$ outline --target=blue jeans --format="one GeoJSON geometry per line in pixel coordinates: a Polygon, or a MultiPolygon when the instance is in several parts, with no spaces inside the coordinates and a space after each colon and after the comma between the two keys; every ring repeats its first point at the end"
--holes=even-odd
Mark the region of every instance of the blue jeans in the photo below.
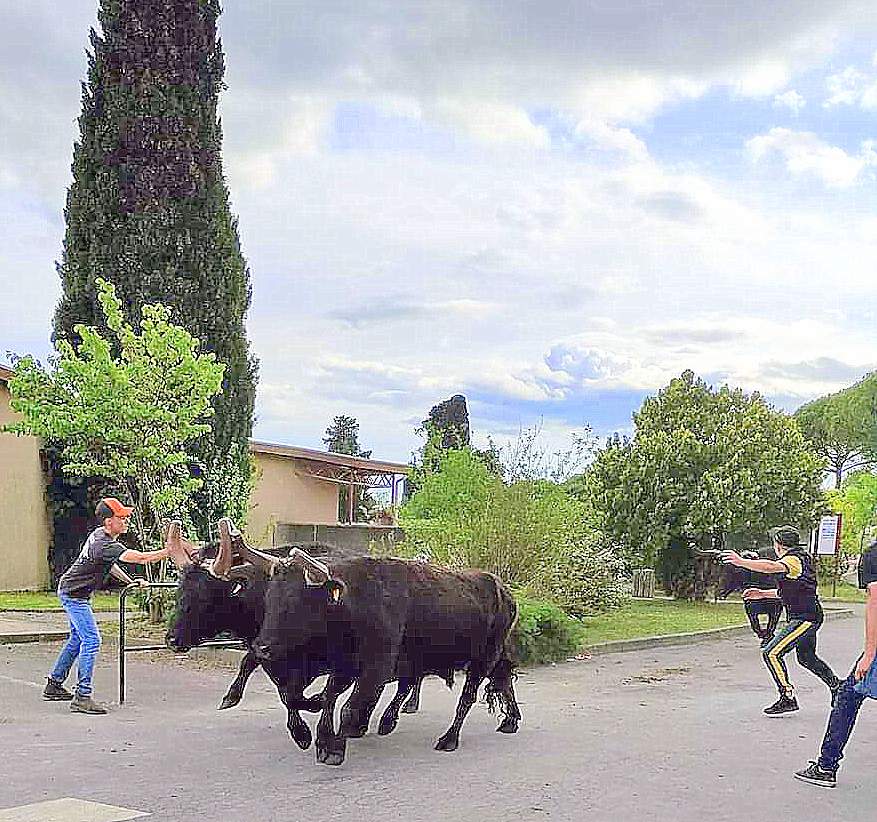
{"type": "Polygon", "coordinates": [[[59,591],[59,598],[70,622],[70,632],[68,640],[61,652],[50,674],[51,679],[63,684],[69,674],[74,662],[78,659],[78,676],[77,693],[81,696],[89,696],[92,692],[92,679],[94,666],[101,643],[101,638],[89,599],[76,599],[59,591]]]}
{"type": "Polygon", "coordinates": [[[860,708],[866,697],[854,690],[855,680],[854,676],[855,666],[852,673],[844,680],[837,694],[834,705],[830,714],[818,762],[819,766],[827,770],[836,771],[843,756],[843,750],[852,732],[860,708]]]}

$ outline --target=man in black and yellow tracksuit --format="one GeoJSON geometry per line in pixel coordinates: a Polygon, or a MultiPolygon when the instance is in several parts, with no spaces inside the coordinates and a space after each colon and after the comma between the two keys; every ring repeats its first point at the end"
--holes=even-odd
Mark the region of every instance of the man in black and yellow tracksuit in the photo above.
{"type": "Polygon", "coordinates": [[[778,595],[786,609],[787,623],[762,650],[764,660],[778,688],[779,699],[763,711],[771,717],[799,709],[783,656],[794,648],[799,663],[820,678],[834,695],[841,683],[829,666],[816,653],[817,633],[823,621],[823,614],[817,593],[816,573],[813,562],[806,549],[801,543],[798,530],[791,526],[782,526],[771,531],[778,560],[748,560],[731,551],[723,553],[723,562],[763,573],[783,575],[775,591],[757,591],[751,589],[743,594],[755,598],[778,595]]]}

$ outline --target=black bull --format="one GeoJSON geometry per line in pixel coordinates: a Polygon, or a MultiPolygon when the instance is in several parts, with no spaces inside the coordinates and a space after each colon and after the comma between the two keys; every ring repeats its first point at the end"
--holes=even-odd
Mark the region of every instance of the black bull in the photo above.
{"type": "Polygon", "coordinates": [[[466,669],[466,679],[453,722],[436,743],[436,750],[456,750],[462,725],[477,696],[479,685],[488,678],[487,697],[491,709],[498,704],[505,716],[496,730],[506,733],[516,733],[521,716],[513,689],[514,668],[509,651],[510,634],[518,614],[514,598],[495,576],[481,571],[452,572],[423,562],[359,557],[327,561],[320,570],[308,556],[281,563],[244,547],[243,555],[256,563],[266,563],[271,576],[265,601],[265,614],[256,644],[257,654],[271,665],[299,659],[315,643],[326,649],[331,669],[316,735],[317,761],[338,765],[344,760],[347,738],[362,736],[386,682],[398,680],[398,693],[383,715],[378,733],[385,733],[394,728],[401,702],[422,674],[466,669]],[[334,728],[334,709],[338,696],[355,682],[353,692],[342,709],[338,733],[334,728]]]}
{"type": "MultiPolygon", "coordinates": [[[[220,709],[231,708],[240,702],[248,679],[260,664],[275,685],[288,713],[287,726],[291,736],[302,749],[308,749],[312,739],[310,730],[299,714],[300,710],[319,712],[323,705],[321,696],[304,697],[303,692],[318,676],[328,673],[328,664],[324,648],[314,646],[305,650],[292,664],[267,662],[259,659],[253,649],[264,615],[264,600],[268,587],[268,575],[258,568],[250,565],[243,577],[229,580],[215,576],[206,561],[215,552],[210,547],[190,563],[181,562],[180,588],[175,621],[166,638],[167,646],[181,653],[226,631],[241,640],[249,647],[241,662],[238,674],[221,701],[220,709]]],[[[406,714],[418,711],[421,680],[417,680],[408,701],[402,709],[406,714]]],[[[312,549],[320,550],[318,546],[307,546],[312,549]]]]}

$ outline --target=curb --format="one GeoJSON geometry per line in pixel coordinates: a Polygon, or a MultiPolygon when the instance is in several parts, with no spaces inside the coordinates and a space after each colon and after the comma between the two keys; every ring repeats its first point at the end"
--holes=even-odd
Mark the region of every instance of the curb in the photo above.
{"type": "Polygon", "coordinates": [[[196,646],[188,651],[185,655],[193,659],[198,659],[213,662],[225,663],[234,666],[238,666],[248,651],[242,649],[199,647],[196,646]]]}
{"type": "Polygon", "coordinates": [[[0,644],[15,644],[48,641],[66,640],[69,636],[69,632],[65,630],[47,631],[15,633],[4,633],[0,634],[0,644]]]}
{"type": "MultiPolygon", "coordinates": [[[[733,638],[750,634],[752,630],[748,624],[737,625],[695,632],[662,635],[624,640],[607,641],[584,647],[584,651],[593,656],[663,647],[689,645],[716,639],[733,638]]],[[[191,658],[224,663],[237,666],[245,654],[245,650],[226,648],[194,647],[186,654],[191,658]]],[[[7,644],[64,640],[68,637],[68,631],[40,631],[36,632],[0,634],[0,644],[7,644]]],[[[825,621],[852,617],[855,613],[849,608],[825,609],[825,621]]]]}
{"type": "MultiPolygon", "coordinates": [[[[716,639],[733,638],[752,634],[752,630],[748,623],[735,626],[731,626],[695,632],[661,635],[625,640],[608,641],[585,646],[584,652],[593,656],[663,647],[689,645],[716,639]]],[[[824,621],[852,617],[855,613],[850,609],[826,609],[824,613],[824,621]]]]}

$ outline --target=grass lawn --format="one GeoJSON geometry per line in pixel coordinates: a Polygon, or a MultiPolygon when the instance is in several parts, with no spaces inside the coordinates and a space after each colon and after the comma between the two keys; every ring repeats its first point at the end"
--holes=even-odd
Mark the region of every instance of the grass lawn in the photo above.
{"type": "Polygon", "coordinates": [[[820,598],[824,601],[829,602],[859,602],[864,603],[866,600],[866,592],[854,586],[842,581],[838,581],[836,591],[836,597],[831,597],[832,589],[831,581],[826,582],[820,581],[818,590],[820,598]]]}
{"type": "MultiPolygon", "coordinates": [[[[61,611],[60,603],[56,594],[48,591],[36,592],[25,591],[21,592],[0,592],[0,611],[61,611]]],[[[95,611],[109,611],[118,610],[119,604],[119,596],[114,593],[97,593],[92,598],[92,606],[95,611]]],[[[132,606],[129,598],[128,609],[132,606]]]]}
{"type": "Polygon", "coordinates": [[[722,627],[748,624],[742,606],[662,600],[635,600],[620,608],[592,617],[582,619],[581,639],[586,646],[606,641],[630,639],[669,634],[685,633],[722,627]]]}

